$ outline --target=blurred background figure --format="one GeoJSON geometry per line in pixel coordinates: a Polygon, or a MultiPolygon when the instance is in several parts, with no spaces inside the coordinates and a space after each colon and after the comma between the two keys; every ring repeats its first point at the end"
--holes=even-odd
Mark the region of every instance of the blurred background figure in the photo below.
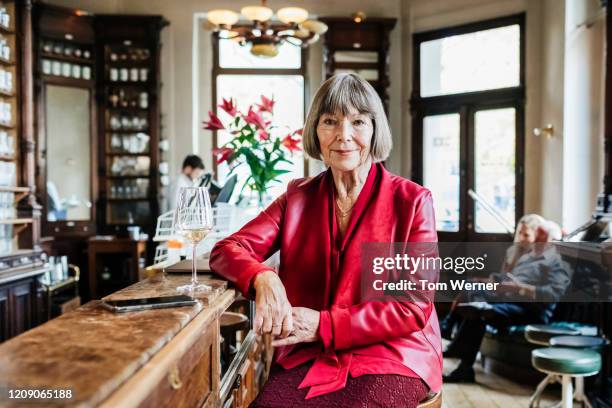
{"type": "Polygon", "coordinates": [[[454,326],[458,326],[458,330],[444,353],[444,357],[456,357],[461,359],[459,366],[452,372],[444,377],[444,383],[475,382],[473,366],[486,330],[486,326],[490,325],[497,329],[504,329],[510,325],[537,324],[545,324],[549,322],[558,301],[565,292],[570,282],[570,270],[550,242],[561,239],[561,228],[555,223],[535,214],[528,214],[521,218],[517,226],[514,243],[508,250],[500,273],[493,273],[485,280],[500,283],[495,293],[485,293],[484,297],[492,302],[485,301],[461,303],[456,299],[450,313],[440,322],[443,336],[450,339],[454,326]],[[519,300],[510,303],[506,300],[519,300]]]}
{"type": "Polygon", "coordinates": [[[212,173],[205,171],[204,163],[200,157],[196,155],[187,155],[183,162],[181,173],[177,175],[177,177],[171,185],[169,197],[170,210],[176,208],[176,200],[177,194],[181,187],[197,186],[206,187],[210,185],[212,178],[212,173]]]}

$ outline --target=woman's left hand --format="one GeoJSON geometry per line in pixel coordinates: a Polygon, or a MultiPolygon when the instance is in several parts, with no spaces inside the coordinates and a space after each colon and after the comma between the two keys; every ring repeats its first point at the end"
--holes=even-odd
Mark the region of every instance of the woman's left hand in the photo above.
{"type": "Polygon", "coordinates": [[[300,343],[313,342],[319,340],[319,335],[318,331],[320,318],[320,312],[315,310],[303,307],[292,307],[293,326],[293,330],[289,336],[285,338],[278,338],[272,341],[272,346],[277,347],[300,343]]]}

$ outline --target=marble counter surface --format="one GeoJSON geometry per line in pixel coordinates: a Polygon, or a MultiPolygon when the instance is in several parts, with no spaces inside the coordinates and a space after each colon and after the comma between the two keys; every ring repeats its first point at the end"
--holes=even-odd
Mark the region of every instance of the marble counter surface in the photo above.
{"type": "MultiPolygon", "coordinates": [[[[104,400],[139,369],[197,315],[210,309],[216,298],[226,290],[226,281],[203,277],[201,281],[214,287],[213,291],[200,298],[201,302],[195,306],[124,313],[113,313],[104,308],[99,301],[92,301],[76,310],[48,322],[0,345],[0,406],[73,406],[86,407],[95,406],[104,400]],[[74,397],[70,400],[23,401],[8,398],[10,389],[71,390],[74,397]]],[[[108,297],[114,299],[137,298],[174,294],[173,288],[188,281],[189,276],[169,276],[160,282],[142,281],[108,297]]],[[[211,321],[216,317],[211,312],[211,321]]]]}

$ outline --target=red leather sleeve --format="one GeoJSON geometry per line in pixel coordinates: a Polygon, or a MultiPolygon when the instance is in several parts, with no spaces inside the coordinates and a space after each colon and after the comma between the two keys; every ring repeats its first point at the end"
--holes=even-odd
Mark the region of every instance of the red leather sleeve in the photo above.
{"type": "MultiPolygon", "coordinates": [[[[428,322],[434,307],[433,302],[365,302],[360,304],[344,307],[333,306],[329,312],[330,318],[320,319],[319,333],[326,346],[330,344],[337,350],[362,346],[385,341],[404,336],[412,332],[422,330],[428,322]]],[[[407,242],[437,242],[437,237],[434,212],[431,195],[428,191],[422,194],[416,204],[414,218],[407,242]]]]}
{"type": "Polygon", "coordinates": [[[239,291],[247,297],[253,297],[250,291],[251,283],[259,273],[273,269],[262,263],[279,249],[280,243],[280,230],[286,207],[286,195],[283,194],[255,218],[234,234],[218,242],[211,251],[210,260],[211,270],[235,284],[239,291]]]}

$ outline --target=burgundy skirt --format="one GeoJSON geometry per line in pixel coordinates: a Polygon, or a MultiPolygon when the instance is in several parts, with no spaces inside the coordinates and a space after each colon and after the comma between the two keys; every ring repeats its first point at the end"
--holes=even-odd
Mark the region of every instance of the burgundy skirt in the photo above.
{"type": "Polygon", "coordinates": [[[289,370],[286,370],[276,363],[272,366],[269,378],[262,391],[249,407],[254,408],[287,408],[291,407],[336,408],[362,408],[378,407],[393,408],[415,408],[419,402],[425,399],[428,393],[428,386],[420,379],[392,374],[376,375],[364,375],[356,378],[348,377],[346,387],[338,391],[305,400],[309,388],[297,389],[312,364],[310,362],[289,370]]]}

